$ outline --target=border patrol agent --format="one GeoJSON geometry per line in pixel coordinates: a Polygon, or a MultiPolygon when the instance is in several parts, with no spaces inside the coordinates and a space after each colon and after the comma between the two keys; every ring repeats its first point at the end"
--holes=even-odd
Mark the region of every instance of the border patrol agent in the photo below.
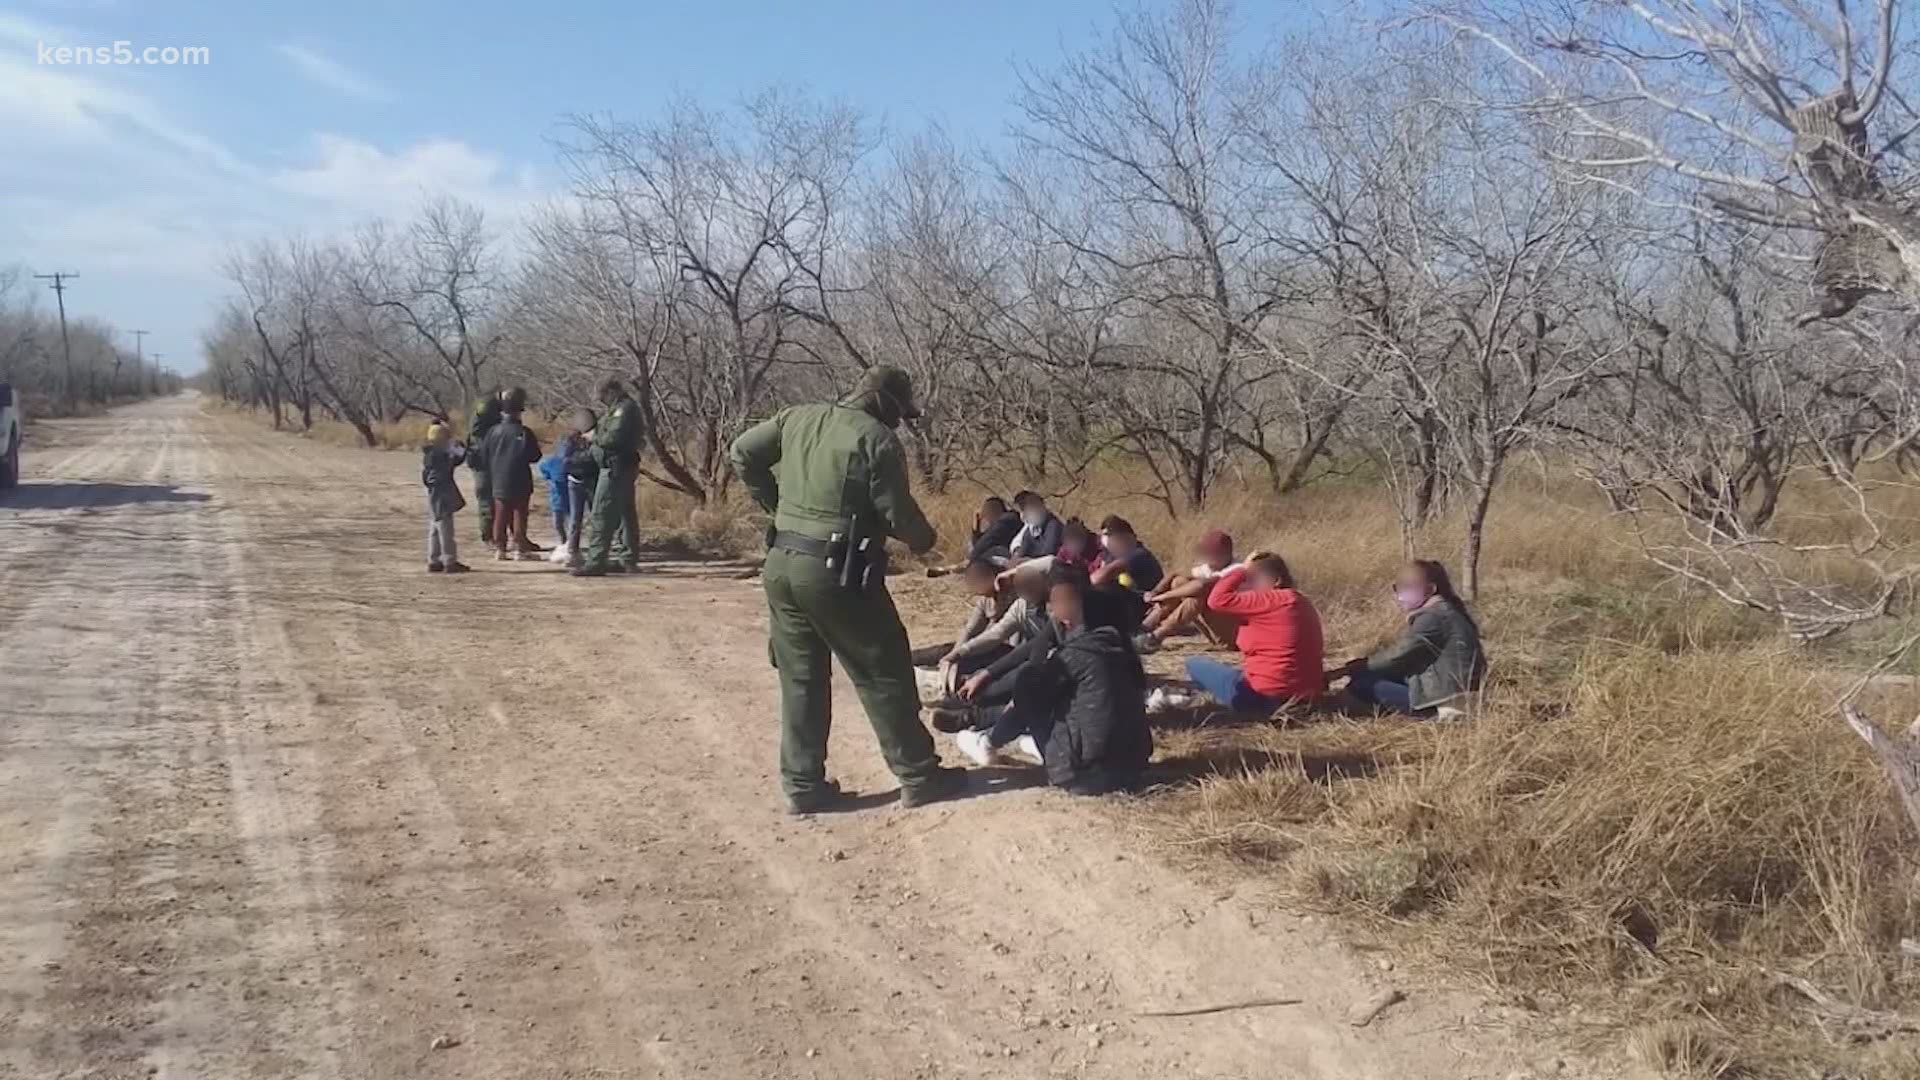
{"type": "Polygon", "coordinates": [[[467,445],[469,452],[466,462],[474,474],[475,500],[481,527],[481,544],[491,546],[493,534],[493,495],[491,474],[479,450],[488,432],[503,419],[501,392],[496,387],[475,403],[471,417],[467,445]]]}
{"type": "Polygon", "coordinates": [[[741,435],[729,449],[732,465],[759,504],[775,518],[763,578],[770,611],[770,649],[782,686],[781,774],[791,814],[829,811],[844,805],[838,784],[826,779],[825,768],[831,719],[831,658],[838,660],[857,689],[886,760],[901,784],[900,805],[911,807],[958,795],[966,786],[964,770],[940,767],[932,738],[922,723],[907,634],[884,584],[886,538],[898,538],[918,553],[932,548],[937,536],[910,493],[901,447],[892,428],[917,416],[910,376],[896,367],[869,370],[859,387],[841,403],[792,406],[741,435]]]}
{"type": "Polygon", "coordinates": [[[634,570],[640,545],[635,497],[641,428],[640,409],[619,380],[609,379],[600,386],[597,397],[610,410],[595,427],[590,450],[600,470],[590,511],[591,526],[583,562],[571,571],[574,576],[594,577],[634,570]]]}

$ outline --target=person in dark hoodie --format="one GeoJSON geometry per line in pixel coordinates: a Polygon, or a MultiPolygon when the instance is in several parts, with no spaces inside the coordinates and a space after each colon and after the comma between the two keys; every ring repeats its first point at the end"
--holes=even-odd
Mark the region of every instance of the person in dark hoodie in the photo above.
{"type": "Polygon", "coordinates": [[[989,730],[973,729],[955,735],[963,755],[982,767],[1003,759],[1010,747],[1017,755],[1044,764],[1051,783],[1075,794],[1098,795],[1133,787],[1152,754],[1152,737],[1145,710],[1146,678],[1140,661],[1120,627],[1093,622],[1087,603],[1100,595],[1081,568],[1063,564],[1049,572],[1048,628],[1039,648],[1019,670],[1009,703],[985,710],[994,722],[989,730]]]}
{"type": "Polygon", "coordinates": [[[497,560],[506,561],[510,558],[508,546],[510,539],[521,559],[537,557],[540,551],[527,537],[527,519],[534,485],[532,466],[543,456],[538,440],[522,421],[527,392],[515,387],[502,400],[503,417],[488,432],[481,449],[495,505],[492,542],[497,560]]]}
{"type": "Polygon", "coordinates": [[[471,569],[458,561],[455,522],[457,514],[466,504],[455,479],[456,464],[464,457],[464,448],[452,439],[450,429],[443,421],[429,425],[426,444],[422,447],[422,482],[428,497],[429,518],[427,571],[431,572],[462,573],[471,569]]]}
{"type": "Polygon", "coordinates": [[[1009,509],[1005,500],[996,495],[985,498],[977,516],[968,551],[969,559],[983,559],[1002,565],[1008,557],[1012,541],[1024,529],[1024,523],[1019,514],[1009,509]]]}
{"type": "Polygon", "coordinates": [[[465,458],[467,464],[474,474],[475,500],[480,521],[482,543],[491,545],[493,540],[493,499],[489,466],[478,451],[483,445],[487,435],[502,417],[501,392],[496,387],[491,389],[475,404],[470,420],[469,432],[465,445],[468,451],[465,458]]]}

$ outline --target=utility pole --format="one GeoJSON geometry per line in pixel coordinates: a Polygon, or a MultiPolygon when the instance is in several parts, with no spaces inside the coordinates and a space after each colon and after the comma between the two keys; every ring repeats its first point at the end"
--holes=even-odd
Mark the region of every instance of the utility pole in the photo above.
{"type": "Polygon", "coordinates": [[[136,366],[135,370],[136,394],[140,389],[140,382],[148,377],[144,373],[143,338],[150,332],[138,329],[130,331],[136,337],[136,366]]]}
{"type": "Polygon", "coordinates": [[[77,279],[79,275],[73,272],[55,272],[51,274],[34,274],[35,279],[50,280],[52,290],[56,292],[62,338],[65,373],[65,397],[69,410],[73,409],[75,402],[74,379],[66,316],[64,310],[64,293],[67,281],[77,279]]]}

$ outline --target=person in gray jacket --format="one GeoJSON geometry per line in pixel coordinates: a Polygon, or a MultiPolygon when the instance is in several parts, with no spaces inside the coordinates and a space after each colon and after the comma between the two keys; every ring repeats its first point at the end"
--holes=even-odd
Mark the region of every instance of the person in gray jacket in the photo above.
{"type": "Polygon", "coordinates": [[[1395,601],[1407,616],[1408,628],[1395,642],[1367,657],[1351,660],[1334,674],[1348,676],[1347,695],[1365,705],[1415,716],[1428,716],[1463,695],[1479,690],[1487,667],[1476,622],[1456,593],[1445,566],[1434,560],[1415,560],[1405,566],[1394,584],[1395,601]]]}
{"type": "Polygon", "coordinates": [[[427,493],[430,519],[428,538],[428,571],[436,573],[464,573],[470,569],[458,560],[454,523],[455,517],[466,504],[455,479],[455,465],[464,458],[465,448],[453,440],[449,426],[442,421],[429,425],[426,444],[422,447],[422,483],[427,493]]]}

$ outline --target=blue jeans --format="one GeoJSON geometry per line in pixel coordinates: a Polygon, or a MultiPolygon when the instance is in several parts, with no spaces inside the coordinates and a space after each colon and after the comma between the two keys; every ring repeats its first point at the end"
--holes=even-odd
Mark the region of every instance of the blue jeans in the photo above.
{"type": "Polygon", "coordinates": [[[1190,657],[1185,664],[1188,677],[1202,691],[1224,706],[1236,712],[1255,712],[1270,711],[1282,704],[1280,699],[1272,698],[1258,692],[1249,684],[1241,668],[1205,657],[1190,657]]]}
{"type": "Polygon", "coordinates": [[[1347,688],[1351,695],[1361,701],[1383,709],[1407,715],[1416,715],[1411,703],[1410,688],[1407,683],[1381,677],[1363,670],[1351,676],[1347,688]]]}
{"type": "Polygon", "coordinates": [[[561,534],[570,550],[578,551],[585,539],[586,527],[591,505],[594,486],[583,482],[577,478],[569,477],[567,483],[568,514],[563,526],[557,513],[556,525],[562,529],[561,534]]]}

